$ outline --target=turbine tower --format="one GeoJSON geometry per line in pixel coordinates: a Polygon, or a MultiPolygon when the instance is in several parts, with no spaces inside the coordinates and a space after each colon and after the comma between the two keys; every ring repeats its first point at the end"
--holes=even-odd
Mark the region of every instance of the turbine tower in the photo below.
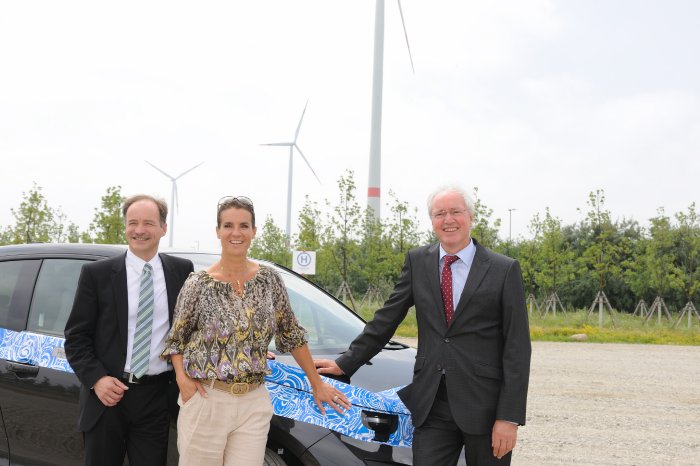
{"type": "MultiPolygon", "coordinates": [[[[371,209],[376,220],[380,220],[381,190],[381,131],[382,109],[383,69],[384,35],[384,0],[376,0],[374,52],[372,98],[371,132],[368,191],[368,199],[367,206],[371,209]]],[[[403,14],[400,0],[397,0],[412,70],[415,72],[403,14]]]]}
{"type": "Polygon", "coordinates": [[[288,243],[291,239],[291,217],[293,168],[293,163],[294,149],[296,149],[320,184],[321,182],[305,156],[297,144],[297,141],[300,129],[308,103],[308,100],[307,100],[296,129],[293,141],[289,142],[270,143],[262,144],[268,146],[282,146],[289,147],[289,157],[288,180],[286,227],[286,232],[288,243]]]}
{"type": "Polygon", "coordinates": [[[145,161],[155,169],[167,177],[172,181],[170,212],[169,233],[169,247],[173,247],[174,229],[174,216],[176,204],[178,201],[177,186],[176,181],[183,176],[203,164],[202,162],[191,168],[183,172],[179,175],[177,177],[173,177],[167,173],[150,162],[145,161]]]}

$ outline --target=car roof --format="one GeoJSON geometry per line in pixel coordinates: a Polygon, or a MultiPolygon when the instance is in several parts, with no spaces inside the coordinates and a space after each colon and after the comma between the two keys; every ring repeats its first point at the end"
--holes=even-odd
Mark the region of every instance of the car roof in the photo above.
{"type": "Polygon", "coordinates": [[[82,255],[102,257],[109,257],[124,253],[126,249],[126,245],[85,244],[80,243],[31,243],[25,244],[0,246],[0,256],[4,257],[13,256],[40,255],[40,256],[51,255],[82,255]]]}
{"type": "MultiPolygon", "coordinates": [[[[0,258],[19,258],[32,256],[41,257],[68,257],[72,256],[91,257],[98,259],[116,256],[120,254],[124,254],[128,246],[126,245],[79,243],[30,243],[28,244],[8,245],[0,246],[0,258]]],[[[182,255],[214,255],[219,256],[219,252],[205,251],[197,251],[184,249],[165,247],[161,247],[158,252],[167,254],[182,255]]],[[[252,259],[258,262],[273,265],[283,269],[285,268],[269,262],[252,259]]]]}
{"type": "MultiPolygon", "coordinates": [[[[111,257],[124,254],[128,246],[126,245],[79,243],[31,243],[24,244],[0,246],[0,259],[47,258],[62,258],[77,257],[99,259],[111,257]]],[[[218,256],[220,252],[190,250],[166,247],[161,247],[158,252],[177,256],[196,255],[213,255],[218,256]]],[[[299,275],[286,267],[265,260],[251,259],[256,262],[268,265],[279,271],[283,271],[295,275],[299,275]]]]}

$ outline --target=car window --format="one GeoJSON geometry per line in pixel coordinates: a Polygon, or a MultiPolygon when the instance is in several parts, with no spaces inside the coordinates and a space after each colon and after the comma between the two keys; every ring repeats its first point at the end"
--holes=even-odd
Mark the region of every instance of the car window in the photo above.
{"type": "Polygon", "coordinates": [[[197,271],[210,268],[209,267],[220,259],[219,254],[191,252],[193,253],[183,252],[166,252],[169,254],[178,257],[190,260],[193,264],[194,270],[197,271]]]}
{"type": "MultiPolygon", "coordinates": [[[[293,310],[301,325],[307,330],[309,342],[308,346],[312,353],[323,354],[344,351],[358,334],[363,330],[365,323],[350,310],[341,304],[330,295],[314,285],[309,281],[283,269],[274,267],[285,283],[293,310]]],[[[189,259],[193,262],[195,270],[200,270],[208,267],[219,259],[219,255],[204,253],[184,253],[179,252],[170,254],[189,259]]],[[[270,349],[275,350],[274,339],[270,345],[270,349]]]]}
{"type": "Polygon", "coordinates": [[[44,259],[38,277],[31,305],[27,329],[36,332],[63,336],[65,325],[71,310],[82,265],[88,261],[71,259],[44,259]]]}
{"type": "Polygon", "coordinates": [[[0,262],[0,327],[6,328],[19,331],[24,329],[24,325],[26,321],[26,312],[31,295],[31,292],[36,274],[36,270],[40,262],[39,260],[12,260],[8,261],[0,262]]]}
{"type": "Polygon", "coordinates": [[[23,261],[11,261],[0,263],[0,327],[7,327],[9,316],[10,303],[12,299],[20,273],[23,261]]]}
{"type": "MultiPolygon", "coordinates": [[[[298,320],[308,333],[308,346],[312,353],[334,353],[346,350],[352,341],[364,329],[364,322],[350,310],[342,305],[327,293],[316,287],[303,278],[283,270],[278,270],[286,286],[292,308],[298,320]]],[[[270,346],[274,349],[274,340],[270,346]]]]}

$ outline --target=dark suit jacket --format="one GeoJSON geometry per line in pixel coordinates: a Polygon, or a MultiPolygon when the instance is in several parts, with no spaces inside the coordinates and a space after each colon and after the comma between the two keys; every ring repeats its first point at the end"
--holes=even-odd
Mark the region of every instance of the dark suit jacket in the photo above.
{"type": "Polygon", "coordinates": [[[524,425],[531,349],[523,283],[518,262],[482,247],[475,240],[476,251],[470,271],[450,326],[446,325],[440,289],[439,264],[439,243],[411,250],[407,255],[401,275],[390,297],[348,349],[336,362],[349,377],[377,353],[392,336],[411,306],[415,305],[418,331],[418,347],[412,383],[400,391],[399,395],[411,412],[415,426],[420,426],[426,419],[436,396],[441,376],[444,370],[450,408],[456,423],[462,431],[472,434],[490,433],[496,418],[524,425]]]}
{"type": "MultiPolygon", "coordinates": [[[[100,378],[106,375],[121,377],[124,371],[126,359],[128,334],[128,298],[125,254],[110,258],[85,264],[82,269],[72,310],[65,329],[65,350],[67,359],[81,383],[79,428],[83,431],[90,431],[106,408],[91,389],[100,378]]],[[[184,282],[193,268],[191,261],[171,256],[160,254],[165,278],[168,299],[169,317],[171,323],[178,294],[184,282]]]]}

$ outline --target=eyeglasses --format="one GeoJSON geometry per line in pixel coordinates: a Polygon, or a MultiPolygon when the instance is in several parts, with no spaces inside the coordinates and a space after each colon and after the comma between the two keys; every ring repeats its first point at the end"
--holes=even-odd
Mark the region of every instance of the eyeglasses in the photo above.
{"type": "Polygon", "coordinates": [[[446,218],[448,214],[455,218],[460,217],[464,215],[466,211],[465,209],[450,209],[448,210],[442,210],[432,213],[431,216],[433,219],[442,220],[446,218]]]}
{"type": "Polygon", "coordinates": [[[238,203],[253,208],[253,203],[251,199],[245,196],[224,196],[218,201],[217,208],[219,208],[224,205],[234,204],[238,203]]]}

